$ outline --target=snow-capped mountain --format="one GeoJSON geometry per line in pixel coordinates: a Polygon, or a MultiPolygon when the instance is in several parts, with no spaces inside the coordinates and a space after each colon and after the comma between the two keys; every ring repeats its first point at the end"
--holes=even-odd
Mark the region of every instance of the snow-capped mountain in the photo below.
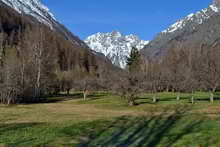
{"type": "Polygon", "coordinates": [[[43,23],[44,23],[48,25],[52,28],[52,21],[54,21],[56,20],[54,16],[45,5],[42,4],[40,0],[0,0],[3,2],[14,9],[18,12],[20,13],[24,13],[32,16],[36,18],[43,23]]]}
{"type": "Polygon", "coordinates": [[[220,30],[219,23],[220,25],[219,21],[216,20],[220,19],[220,0],[214,0],[208,7],[201,10],[195,13],[192,13],[187,16],[186,17],[179,20],[165,30],[160,33],[146,46],[142,52],[145,56],[149,56],[153,57],[156,56],[164,55],[168,49],[172,47],[176,47],[177,43],[180,46],[188,46],[201,45],[201,43],[210,43],[214,40],[218,39],[220,30]]]}
{"type": "Polygon", "coordinates": [[[125,36],[121,34],[121,33],[117,31],[112,31],[114,32],[106,33],[99,33],[89,36],[86,40],[85,38],[85,42],[90,48],[96,52],[98,52],[104,54],[108,59],[112,61],[113,64],[119,67],[124,68],[126,67],[126,63],[127,57],[129,57],[132,47],[135,47],[139,49],[140,50],[146,45],[148,44],[148,41],[140,40],[137,36],[133,35],[129,35],[125,36]]]}
{"type": "Polygon", "coordinates": [[[215,0],[208,8],[202,9],[202,10],[195,13],[192,13],[190,14],[186,17],[178,21],[172,25],[166,30],[162,31],[162,33],[172,33],[176,31],[180,31],[182,29],[186,26],[192,24],[190,25],[194,25],[193,27],[195,28],[196,25],[198,25],[202,24],[205,20],[210,18],[211,16],[220,11],[220,7],[219,0],[215,0]]]}

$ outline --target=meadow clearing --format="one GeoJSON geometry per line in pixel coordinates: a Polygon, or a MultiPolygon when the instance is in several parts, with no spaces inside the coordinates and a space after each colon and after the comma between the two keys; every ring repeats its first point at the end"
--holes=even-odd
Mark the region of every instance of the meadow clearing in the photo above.
{"type": "Polygon", "coordinates": [[[150,146],[148,147],[157,146],[165,147],[176,146],[220,146],[220,96],[216,92],[214,104],[209,102],[209,94],[199,92],[195,94],[195,104],[190,104],[190,94],[181,94],[181,99],[177,102],[175,93],[157,93],[160,100],[156,103],[152,103],[152,94],[142,94],[137,100],[138,106],[128,106],[127,102],[119,97],[105,92],[98,92],[89,96],[88,101],[83,101],[81,93],[74,93],[67,97],[62,95],[43,99],[41,103],[35,104],[23,104],[7,106],[5,105],[0,105],[0,146],[16,147],[35,146],[94,146],[150,146]]]}

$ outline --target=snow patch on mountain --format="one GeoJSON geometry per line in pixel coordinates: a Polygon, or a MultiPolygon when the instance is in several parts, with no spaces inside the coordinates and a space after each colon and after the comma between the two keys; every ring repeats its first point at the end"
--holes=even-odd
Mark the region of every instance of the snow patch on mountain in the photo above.
{"type": "Polygon", "coordinates": [[[205,20],[209,18],[213,15],[218,12],[220,12],[220,8],[218,3],[220,3],[219,0],[215,0],[208,8],[202,9],[202,10],[195,13],[192,13],[190,14],[186,17],[177,21],[177,22],[172,25],[167,29],[163,31],[162,30],[162,34],[173,33],[177,31],[180,31],[182,29],[187,25],[191,23],[194,23],[194,25],[198,25],[202,24],[205,20]]]}
{"type": "Polygon", "coordinates": [[[55,17],[54,16],[46,6],[42,4],[40,0],[0,0],[3,2],[14,9],[21,14],[23,13],[29,15],[30,15],[36,18],[41,22],[51,27],[52,29],[52,21],[56,21],[55,17]]]}
{"type": "Polygon", "coordinates": [[[219,8],[214,5],[210,5],[210,7],[213,11],[218,12],[219,10],[219,8]]]}
{"type": "Polygon", "coordinates": [[[121,33],[117,31],[114,31],[110,33],[99,33],[89,36],[86,40],[85,38],[85,42],[90,48],[96,52],[98,52],[104,54],[107,58],[111,60],[113,64],[119,67],[124,68],[126,67],[126,61],[130,54],[132,47],[135,47],[139,49],[140,50],[144,48],[144,46],[148,44],[150,42],[148,41],[140,40],[137,36],[130,34],[132,35],[127,35],[125,36],[121,34],[121,33]]]}

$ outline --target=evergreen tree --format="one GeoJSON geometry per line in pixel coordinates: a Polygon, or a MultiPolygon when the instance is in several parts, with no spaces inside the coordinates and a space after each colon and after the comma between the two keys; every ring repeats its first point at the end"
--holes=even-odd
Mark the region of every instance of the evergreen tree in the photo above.
{"type": "Polygon", "coordinates": [[[133,47],[131,51],[130,56],[131,57],[127,58],[127,67],[129,71],[128,73],[125,73],[124,77],[123,77],[119,80],[123,80],[119,83],[123,84],[118,88],[118,91],[120,91],[122,97],[126,99],[127,100],[129,105],[132,106],[136,105],[137,104],[135,101],[141,89],[140,85],[141,86],[140,82],[143,80],[141,80],[140,71],[140,60],[141,62],[140,56],[141,58],[140,53],[137,48],[133,47]]]}
{"type": "Polygon", "coordinates": [[[127,58],[127,66],[129,70],[129,72],[137,72],[140,68],[140,63],[141,59],[140,58],[141,56],[139,50],[135,47],[133,47],[130,54],[130,57],[127,58]]]}

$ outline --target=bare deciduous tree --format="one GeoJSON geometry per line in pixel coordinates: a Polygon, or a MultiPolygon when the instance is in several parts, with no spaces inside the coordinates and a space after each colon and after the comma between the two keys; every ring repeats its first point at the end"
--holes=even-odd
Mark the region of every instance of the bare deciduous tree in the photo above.
{"type": "Polygon", "coordinates": [[[214,45],[203,45],[201,49],[201,51],[198,57],[198,60],[199,62],[197,66],[198,68],[196,72],[197,76],[200,79],[201,83],[205,89],[203,90],[206,90],[210,92],[210,102],[214,103],[214,94],[216,90],[219,86],[220,80],[220,58],[219,60],[220,51],[219,49],[220,45],[217,43],[212,44],[214,45]]]}

